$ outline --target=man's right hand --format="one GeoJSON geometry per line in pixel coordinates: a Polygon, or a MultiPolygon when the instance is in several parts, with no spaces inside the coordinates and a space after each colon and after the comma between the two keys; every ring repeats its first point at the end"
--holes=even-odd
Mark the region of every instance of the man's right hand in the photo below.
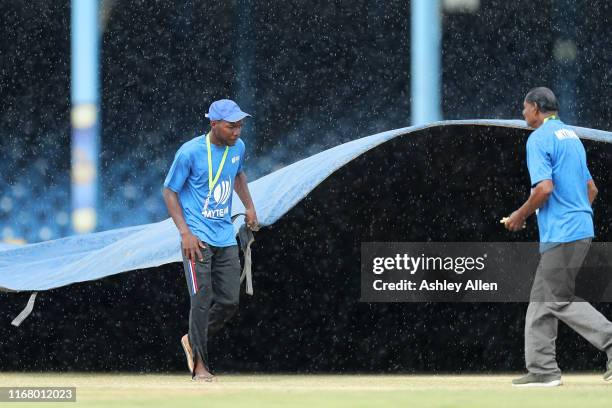
{"type": "Polygon", "coordinates": [[[181,235],[182,242],[181,243],[184,256],[189,258],[192,261],[199,260],[201,263],[203,260],[203,256],[202,252],[200,248],[205,248],[206,246],[200,239],[190,232],[185,233],[181,235]]]}

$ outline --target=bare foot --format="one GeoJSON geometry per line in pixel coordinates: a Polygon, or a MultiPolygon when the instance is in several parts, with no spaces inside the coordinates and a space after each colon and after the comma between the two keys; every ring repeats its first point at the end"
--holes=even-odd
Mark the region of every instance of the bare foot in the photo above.
{"type": "Polygon", "coordinates": [[[186,357],[189,370],[190,373],[193,373],[194,367],[193,357],[193,353],[191,347],[188,337],[187,333],[186,335],[185,334],[181,339],[181,344],[184,351],[186,357]]]}
{"type": "Polygon", "coordinates": [[[205,370],[203,372],[197,373],[193,376],[192,380],[194,381],[201,382],[212,382],[215,380],[215,376],[209,372],[205,370]]]}
{"type": "Polygon", "coordinates": [[[195,381],[212,382],[214,379],[214,375],[208,371],[205,365],[198,354],[196,361],[193,378],[191,378],[195,381]]]}

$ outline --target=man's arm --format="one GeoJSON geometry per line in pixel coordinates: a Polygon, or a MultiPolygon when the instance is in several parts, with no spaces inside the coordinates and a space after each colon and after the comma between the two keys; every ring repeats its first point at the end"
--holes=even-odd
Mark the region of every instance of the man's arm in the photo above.
{"type": "Polygon", "coordinates": [[[539,182],[533,190],[527,201],[518,209],[512,213],[505,223],[506,228],[511,231],[517,231],[523,228],[525,223],[526,218],[532,214],[546,202],[553,190],[554,186],[552,180],[546,179],[539,182]]]}
{"type": "Polygon", "coordinates": [[[246,216],[245,214],[247,226],[253,230],[256,230],[258,226],[258,222],[256,213],[255,209],[250,193],[248,186],[246,174],[242,171],[237,174],[235,180],[234,189],[245,207],[246,216]]]}
{"type": "Polygon", "coordinates": [[[588,194],[588,198],[591,205],[591,207],[598,193],[598,190],[593,180],[591,179],[587,182],[588,194]]]}
{"type": "Polygon", "coordinates": [[[200,248],[204,248],[205,246],[189,229],[184,218],[182,208],[179,201],[177,193],[166,187],[163,190],[163,197],[169,213],[181,235],[181,242],[183,254],[192,261],[196,259],[203,261],[203,256],[200,248]]]}

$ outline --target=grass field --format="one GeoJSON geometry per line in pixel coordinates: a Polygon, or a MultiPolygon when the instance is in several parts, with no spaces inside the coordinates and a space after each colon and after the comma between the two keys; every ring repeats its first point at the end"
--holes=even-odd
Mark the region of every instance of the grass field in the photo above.
{"type": "MultiPolygon", "coordinates": [[[[495,408],[514,407],[526,408],[533,407],[575,408],[612,407],[612,383],[603,382],[600,375],[565,375],[563,387],[547,389],[515,389],[510,386],[511,375],[261,375],[220,375],[215,383],[192,383],[187,375],[90,374],[82,373],[47,374],[0,373],[0,386],[33,386],[77,386],[77,403],[47,403],[54,407],[74,407],[78,406],[97,407],[207,407],[221,408],[228,407],[395,407],[399,406],[420,407],[464,407],[468,408],[491,407],[495,408]]],[[[39,408],[47,404],[35,403],[0,404],[4,406],[31,406],[39,408]]]]}

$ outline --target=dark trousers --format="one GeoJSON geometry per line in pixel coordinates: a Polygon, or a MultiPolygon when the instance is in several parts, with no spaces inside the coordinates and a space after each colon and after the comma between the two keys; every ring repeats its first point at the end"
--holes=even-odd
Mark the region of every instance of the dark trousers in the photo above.
{"type": "Polygon", "coordinates": [[[612,359],[612,323],[586,301],[575,296],[575,280],[589,248],[591,240],[585,239],[559,245],[543,253],[536,274],[531,293],[525,324],[525,358],[528,371],[541,374],[560,374],[561,372],[557,364],[555,343],[557,335],[558,321],[562,321],[597,348],[607,353],[609,359],[612,359]]]}
{"type": "Polygon", "coordinates": [[[189,320],[189,339],[194,355],[194,364],[197,356],[201,357],[207,369],[209,370],[207,342],[209,337],[217,333],[234,315],[238,309],[240,282],[240,266],[238,246],[222,247],[216,247],[206,244],[206,248],[202,248],[203,261],[191,261],[187,258],[183,258],[186,279],[191,301],[189,320]]]}

